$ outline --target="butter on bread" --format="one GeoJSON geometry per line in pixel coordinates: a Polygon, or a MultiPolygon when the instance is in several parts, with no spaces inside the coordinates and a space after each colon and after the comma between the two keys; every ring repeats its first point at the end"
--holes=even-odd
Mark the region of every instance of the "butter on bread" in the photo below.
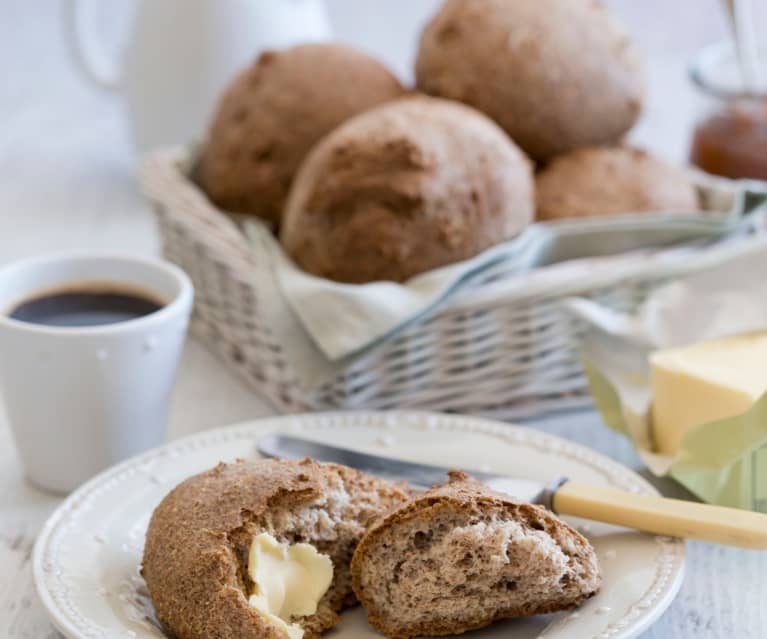
{"type": "Polygon", "coordinates": [[[314,614],[287,619],[289,624],[297,624],[303,632],[303,639],[315,639],[322,631],[338,623],[340,610],[356,601],[351,588],[350,559],[369,522],[405,499],[407,495],[395,485],[344,466],[307,461],[265,460],[221,465],[181,482],[156,508],[149,524],[141,568],[158,618],[178,639],[288,639],[284,627],[249,603],[255,585],[248,566],[254,538],[266,532],[280,544],[310,544],[317,553],[329,557],[333,567],[332,581],[318,602],[314,614]]]}
{"type": "Polygon", "coordinates": [[[767,332],[713,340],[682,347],[658,351],[650,356],[651,374],[653,435],[657,452],[665,454],[675,454],[686,432],[700,425],[740,414],[748,410],[767,389],[767,332]]]}
{"type": "Polygon", "coordinates": [[[329,556],[319,553],[312,544],[302,543],[289,544],[278,542],[271,534],[264,532],[254,536],[248,558],[248,573],[254,585],[248,602],[271,622],[281,628],[290,639],[302,639],[304,630],[290,619],[308,616],[316,613],[319,602],[331,585],[333,576],[333,564],[329,556]]]}

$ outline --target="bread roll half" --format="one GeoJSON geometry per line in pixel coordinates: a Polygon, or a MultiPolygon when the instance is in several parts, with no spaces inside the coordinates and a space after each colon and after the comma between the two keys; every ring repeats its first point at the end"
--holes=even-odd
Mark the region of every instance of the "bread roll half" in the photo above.
{"type": "Polygon", "coordinates": [[[399,639],[421,636],[456,634],[488,625],[495,620],[552,612],[577,606],[599,590],[601,579],[596,554],[584,537],[544,508],[516,501],[505,495],[494,492],[460,472],[453,472],[449,483],[435,487],[406,503],[372,525],[355,552],[351,568],[355,592],[368,613],[369,622],[386,636],[399,639]]]}
{"type": "Polygon", "coordinates": [[[307,461],[266,460],[225,464],[181,482],[154,510],[147,533],[142,569],[158,619],[179,639],[286,639],[284,632],[248,603],[252,588],[248,568],[249,550],[254,537],[265,532],[283,544],[307,543],[331,559],[333,567],[333,581],[319,603],[315,614],[291,620],[304,630],[303,639],[312,639],[338,622],[340,609],[355,602],[349,568],[352,554],[367,525],[378,516],[405,499],[406,495],[397,486],[346,467],[307,461]]]}

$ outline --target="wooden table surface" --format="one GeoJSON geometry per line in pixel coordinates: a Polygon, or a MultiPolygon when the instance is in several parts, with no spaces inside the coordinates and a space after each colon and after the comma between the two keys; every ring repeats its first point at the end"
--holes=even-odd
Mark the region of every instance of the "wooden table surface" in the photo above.
{"type": "MultiPolygon", "coordinates": [[[[60,5],[40,0],[4,0],[0,7],[0,220],[0,264],[34,253],[66,249],[114,249],[154,255],[159,250],[156,229],[147,205],[136,190],[133,175],[135,160],[127,141],[118,99],[92,92],[70,68],[60,33],[60,5]]],[[[688,57],[697,47],[721,36],[724,28],[714,0],[643,1],[615,0],[609,3],[630,22],[645,53],[650,87],[647,112],[635,133],[635,140],[672,159],[683,159],[695,99],[682,74],[688,57]]],[[[643,635],[643,639],[762,639],[767,636],[767,555],[690,542],[686,578],[680,594],[665,615],[643,635]]],[[[36,533],[61,498],[38,491],[26,483],[0,406],[0,637],[19,639],[55,639],[60,637],[49,623],[32,585],[30,557],[36,533]]],[[[272,414],[274,410],[235,378],[194,340],[186,345],[173,398],[169,429],[170,438],[241,420],[272,414]]],[[[341,37],[372,49],[406,77],[414,34],[437,0],[329,0],[329,6],[341,37]]],[[[625,441],[602,426],[595,413],[583,413],[538,420],[531,425],[587,445],[639,470],[641,464],[625,441]]],[[[653,481],[667,495],[679,495],[681,490],[669,481],[653,481]]],[[[119,3],[109,0],[110,9],[120,9],[119,3]]]]}

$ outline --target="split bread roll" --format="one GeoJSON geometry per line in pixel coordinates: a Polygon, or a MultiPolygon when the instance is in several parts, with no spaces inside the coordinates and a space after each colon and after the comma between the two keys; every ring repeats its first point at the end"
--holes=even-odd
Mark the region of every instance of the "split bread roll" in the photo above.
{"type": "Polygon", "coordinates": [[[537,220],[592,217],[628,213],[657,212],[694,212],[699,210],[698,194],[690,176],[683,168],[671,165],[638,149],[626,147],[585,147],[557,157],[536,176],[537,220]]]}
{"type": "MultiPolygon", "coordinates": [[[[147,533],[142,570],[159,620],[179,639],[282,639],[300,637],[312,639],[338,622],[340,609],[355,602],[349,567],[354,549],[370,522],[406,498],[405,493],[394,485],[344,466],[306,461],[265,460],[224,464],[180,483],[153,512],[147,533]],[[332,562],[332,581],[311,615],[298,618],[272,621],[249,603],[254,587],[250,557],[254,537],[266,535],[284,544],[311,544],[297,549],[305,554],[320,553],[326,558],[312,561],[332,562]],[[294,624],[287,635],[284,624],[294,624]]],[[[271,550],[267,536],[265,554],[271,550]]]]}
{"type": "Polygon", "coordinates": [[[402,94],[404,89],[392,73],[376,60],[360,51],[336,43],[317,43],[297,46],[285,50],[265,52],[233,81],[219,102],[197,170],[197,179],[212,202],[228,212],[257,215],[278,225],[293,177],[303,159],[316,142],[349,117],[402,94]]]}
{"type": "Polygon", "coordinates": [[[529,156],[538,162],[582,145],[615,144],[631,128],[640,114],[644,88],[638,53],[625,30],[598,0],[447,0],[422,33],[416,65],[417,88],[426,93],[467,103],[492,117],[529,156]]]}
{"type": "Polygon", "coordinates": [[[505,495],[494,492],[460,472],[452,472],[448,483],[435,487],[404,504],[372,525],[355,552],[351,568],[355,592],[368,614],[369,622],[383,634],[398,639],[420,636],[456,634],[488,625],[495,620],[552,612],[577,606],[599,590],[601,579],[596,554],[586,539],[570,526],[542,507],[517,502],[505,495]]]}
{"type": "Polygon", "coordinates": [[[532,221],[534,210],[532,164],[496,124],[475,110],[455,102],[415,95],[390,102],[350,119],[324,138],[310,153],[295,179],[279,236],[285,250],[304,271],[339,282],[360,283],[383,280],[402,282],[425,271],[473,257],[489,247],[515,236],[532,221]]]}

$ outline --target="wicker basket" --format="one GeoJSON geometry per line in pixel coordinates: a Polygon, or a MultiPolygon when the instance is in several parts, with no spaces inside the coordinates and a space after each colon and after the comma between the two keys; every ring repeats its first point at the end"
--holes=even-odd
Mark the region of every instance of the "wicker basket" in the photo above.
{"type": "Polygon", "coordinates": [[[171,162],[172,154],[144,166],[145,187],[151,170],[152,187],[146,189],[154,199],[166,257],[181,266],[193,280],[196,296],[192,329],[206,344],[283,412],[335,409],[422,408],[514,419],[591,405],[576,351],[576,338],[581,328],[560,304],[563,298],[576,295],[589,297],[617,310],[633,311],[654,287],[676,275],[708,267],[722,259],[716,247],[699,250],[696,258],[638,270],[623,258],[595,258],[591,268],[581,260],[577,272],[569,272],[567,265],[552,266],[552,276],[533,287],[520,286],[519,276],[512,280],[500,265],[474,280],[431,315],[353,363],[333,381],[313,390],[301,387],[262,311],[276,293],[275,288],[256,283],[255,270],[268,268],[266,255],[255,250],[232,219],[213,208],[191,182],[174,178],[172,170],[158,177],[158,163],[171,162]]]}

